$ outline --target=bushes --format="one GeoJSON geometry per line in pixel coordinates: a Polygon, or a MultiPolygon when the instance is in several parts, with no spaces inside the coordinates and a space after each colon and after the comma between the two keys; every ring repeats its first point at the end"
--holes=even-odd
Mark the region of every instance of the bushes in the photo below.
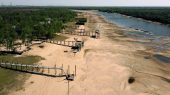
{"type": "Polygon", "coordinates": [[[87,22],[87,18],[76,18],[76,25],[83,25],[87,22]]]}

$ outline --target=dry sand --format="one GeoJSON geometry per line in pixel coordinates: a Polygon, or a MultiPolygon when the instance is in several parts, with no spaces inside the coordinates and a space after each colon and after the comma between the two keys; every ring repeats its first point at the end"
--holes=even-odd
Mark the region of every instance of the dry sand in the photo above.
{"type": "MultiPolygon", "coordinates": [[[[89,28],[89,30],[93,30],[97,27],[101,32],[101,39],[95,39],[87,37],[69,36],[70,38],[67,40],[73,40],[74,37],[77,37],[81,39],[85,40],[85,45],[83,49],[75,55],[70,51],[70,48],[65,47],[57,45],[50,44],[48,43],[44,43],[45,47],[42,49],[34,45],[31,50],[23,55],[38,55],[46,58],[40,62],[42,65],[51,66],[64,64],[65,66],[70,65],[73,72],[74,66],[77,65],[77,75],[74,81],[70,83],[70,95],[170,95],[170,65],[160,62],[152,58],[152,52],[145,47],[141,44],[137,43],[139,41],[133,40],[135,39],[128,38],[121,33],[121,29],[115,25],[108,23],[101,17],[95,14],[96,13],[91,11],[87,11],[83,13],[88,19],[88,23],[84,26],[89,28]],[[129,77],[133,77],[135,80],[132,84],[128,83],[129,77]],[[65,49],[69,51],[68,53],[64,53],[65,49]]],[[[11,95],[68,95],[67,90],[67,81],[62,78],[53,78],[44,76],[36,75],[31,75],[31,77],[26,81],[24,85],[24,89],[16,92],[11,92],[11,95]]]]}

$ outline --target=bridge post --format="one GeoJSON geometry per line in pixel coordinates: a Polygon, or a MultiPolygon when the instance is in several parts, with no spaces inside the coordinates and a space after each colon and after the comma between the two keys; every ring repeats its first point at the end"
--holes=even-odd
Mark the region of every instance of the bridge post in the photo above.
{"type": "Polygon", "coordinates": [[[70,41],[68,41],[68,46],[70,46],[70,41]]]}
{"type": "Polygon", "coordinates": [[[26,71],[28,71],[28,66],[26,64],[26,71]]]}
{"type": "Polygon", "coordinates": [[[17,63],[18,64],[17,62],[15,67],[16,67],[15,69],[17,70],[17,63]]]}
{"type": "Polygon", "coordinates": [[[21,72],[22,70],[22,63],[20,69],[21,67],[21,72]]]}
{"type": "Polygon", "coordinates": [[[42,73],[41,71],[42,75],[44,71],[44,67],[42,67],[42,73]]]}
{"type": "Polygon", "coordinates": [[[4,63],[5,66],[3,67],[8,68],[6,66],[6,62],[4,62],[4,63]]]}
{"type": "Polygon", "coordinates": [[[32,65],[32,70],[31,68],[32,72],[34,71],[34,67],[32,65]]]}
{"type": "Polygon", "coordinates": [[[62,43],[62,41],[60,41],[60,46],[62,43]]]}
{"type": "Polygon", "coordinates": [[[65,45],[65,40],[64,42],[64,47],[65,45]]]}
{"type": "Polygon", "coordinates": [[[72,46],[74,46],[74,42],[72,40],[72,46]]]}
{"type": "Polygon", "coordinates": [[[70,66],[68,64],[68,68],[67,72],[68,76],[70,73],[70,66]]]}
{"type": "Polygon", "coordinates": [[[75,66],[75,77],[76,75],[76,64],[75,66]]]}
{"type": "Polygon", "coordinates": [[[62,67],[61,74],[62,76],[63,74],[63,63],[62,65],[61,69],[62,67]]]}
{"type": "MultiPolygon", "coordinates": [[[[10,67],[12,69],[12,63],[10,67]]],[[[13,62],[12,62],[13,63],[13,62]]]]}
{"type": "Polygon", "coordinates": [[[36,69],[38,73],[39,70],[39,67],[37,65],[36,69]]]}
{"type": "Polygon", "coordinates": [[[50,73],[49,66],[48,68],[48,75],[50,73]]]}
{"type": "MultiPolygon", "coordinates": [[[[1,67],[3,65],[1,64],[0,64],[1,67]]],[[[2,60],[1,63],[3,63],[2,60]]]]}
{"type": "Polygon", "coordinates": [[[55,77],[57,73],[56,70],[56,63],[54,66],[55,73],[55,77]]]}

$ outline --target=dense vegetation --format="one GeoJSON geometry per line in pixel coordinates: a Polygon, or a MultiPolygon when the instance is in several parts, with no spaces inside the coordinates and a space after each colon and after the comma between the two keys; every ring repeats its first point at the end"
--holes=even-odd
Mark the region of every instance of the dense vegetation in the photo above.
{"type": "Polygon", "coordinates": [[[29,9],[13,8],[15,9],[9,8],[4,8],[0,9],[0,45],[2,45],[6,47],[7,49],[11,50],[15,49],[13,47],[15,43],[15,41],[20,40],[22,40],[23,43],[28,42],[26,43],[31,43],[32,40],[37,39],[50,39],[54,37],[54,33],[59,32],[60,32],[60,30],[64,28],[64,24],[74,19],[75,15],[76,15],[75,12],[69,10],[64,8],[51,8],[29,9]]]}

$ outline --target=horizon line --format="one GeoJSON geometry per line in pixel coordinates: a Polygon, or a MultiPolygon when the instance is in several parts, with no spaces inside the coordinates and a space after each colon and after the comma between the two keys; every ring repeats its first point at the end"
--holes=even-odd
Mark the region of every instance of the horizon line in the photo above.
{"type": "Polygon", "coordinates": [[[82,6],[74,5],[68,6],[70,5],[0,5],[0,7],[170,7],[170,6],[132,6],[134,5],[130,6],[98,6],[86,5],[82,6]]]}

